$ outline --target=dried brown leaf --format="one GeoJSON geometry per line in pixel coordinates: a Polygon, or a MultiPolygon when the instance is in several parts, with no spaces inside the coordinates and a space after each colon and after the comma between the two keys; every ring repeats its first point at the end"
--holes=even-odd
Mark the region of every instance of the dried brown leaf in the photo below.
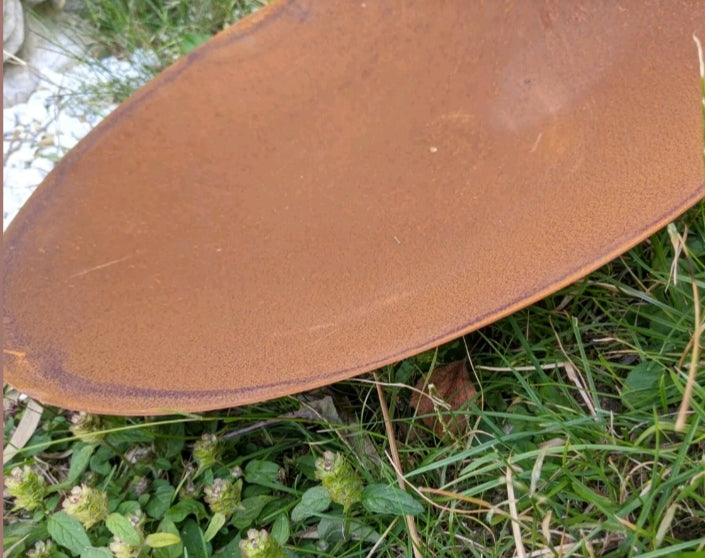
{"type": "Polygon", "coordinates": [[[468,401],[476,397],[477,392],[470,379],[466,361],[463,359],[435,369],[431,372],[428,379],[422,378],[417,384],[410,403],[419,415],[426,415],[422,420],[427,427],[433,430],[436,435],[441,437],[449,432],[456,436],[462,434],[469,426],[467,414],[456,412],[463,408],[468,401]]]}

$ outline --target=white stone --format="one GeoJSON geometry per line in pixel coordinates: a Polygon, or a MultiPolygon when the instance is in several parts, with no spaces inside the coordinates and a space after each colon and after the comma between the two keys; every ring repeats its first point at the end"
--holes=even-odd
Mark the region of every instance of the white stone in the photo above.
{"type": "Polygon", "coordinates": [[[3,63],[17,53],[20,49],[23,43],[25,35],[25,28],[23,8],[19,0],[4,0],[3,5],[3,63]]]}
{"type": "Polygon", "coordinates": [[[3,133],[4,137],[8,137],[8,133],[11,135],[17,125],[16,117],[14,112],[3,110],[3,133]]]}
{"type": "Polygon", "coordinates": [[[7,189],[25,192],[27,197],[44,178],[40,170],[32,168],[21,169],[19,168],[4,168],[4,186],[3,190],[7,189]]]}
{"type": "Polygon", "coordinates": [[[47,108],[45,105],[44,100],[36,95],[32,95],[24,106],[25,116],[32,122],[36,122],[46,124],[50,116],[47,112],[47,108]]]}
{"type": "Polygon", "coordinates": [[[70,138],[78,139],[82,138],[91,131],[92,127],[89,123],[63,112],[61,112],[55,122],[56,135],[62,137],[66,136],[70,138]]]}
{"type": "Polygon", "coordinates": [[[50,106],[54,102],[55,92],[52,86],[45,84],[40,84],[37,89],[32,92],[27,102],[31,104],[35,104],[45,108],[50,106]]]}
{"type": "Polygon", "coordinates": [[[43,175],[39,169],[35,169],[31,167],[25,168],[5,167],[3,172],[4,186],[3,191],[12,190],[16,192],[24,192],[25,199],[30,194],[43,179],[43,175]]]}
{"type": "Polygon", "coordinates": [[[56,163],[52,159],[45,157],[37,156],[33,162],[32,167],[42,173],[43,177],[42,179],[52,170],[56,163]]]}
{"type": "Polygon", "coordinates": [[[32,121],[31,115],[25,110],[22,110],[26,107],[26,103],[22,103],[18,106],[20,110],[14,111],[16,117],[17,125],[23,127],[29,127],[32,121]]]}
{"type": "Polygon", "coordinates": [[[29,143],[23,143],[6,157],[5,163],[6,167],[24,169],[31,165],[31,164],[34,159],[36,149],[29,143]]]}
{"type": "Polygon", "coordinates": [[[64,154],[74,147],[82,138],[64,134],[57,136],[57,151],[62,155],[64,154]]]}
{"type": "Polygon", "coordinates": [[[5,108],[25,101],[43,79],[48,70],[55,72],[61,72],[76,64],[87,49],[84,40],[86,24],[75,15],[62,12],[53,12],[51,17],[39,19],[29,17],[23,46],[17,53],[17,57],[23,61],[22,65],[9,66],[4,73],[3,91],[5,108]]]}

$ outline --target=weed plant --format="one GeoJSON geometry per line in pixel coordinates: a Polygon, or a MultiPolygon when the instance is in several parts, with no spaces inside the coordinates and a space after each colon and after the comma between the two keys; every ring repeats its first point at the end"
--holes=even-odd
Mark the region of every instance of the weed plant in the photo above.
{"type": "MultiPolygon", "coordinates": [[[[510,317],[450,343],[365,376],[295,397],[199,415],[136,418],[91,416],[30,404],[5,387],[4,439],[30,427],[20,451],[5,453],[4,556],[108,558],[112,556],[172,558],[309,556],[314,557],[418,556],[453,557],[705,557],[705,425],[702,294],[705,290],[705,204],[701,203],[669,227],[587,278],[510,317]],[[439,437],[409,405],[413,386],[436,366],[466,358],[479,396],[449,413],[466,416],[469,427],[459,432],[447,428],[439,437]],[[40,412],[42,418],[32,426],[30,414],[40,412]]],[[[246,11],[248,2],[209,2],[210,16],[204,2],[120,1],[87,3],[90,17],[101,24],[108,50],[158,43],[168,51],[189,33],[211,33],[219,29],[235,5],[246,11]]]]}

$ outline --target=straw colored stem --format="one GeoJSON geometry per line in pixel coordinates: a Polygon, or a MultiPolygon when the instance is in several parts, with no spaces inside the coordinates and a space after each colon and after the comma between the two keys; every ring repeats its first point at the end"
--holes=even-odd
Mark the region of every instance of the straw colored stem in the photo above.
{"type": "MultiPolygon", "coordinates": [[[[406,490],[406,486],[402,474],[402,469],[395,437],[386,401],[378,375],[374,372],[375,383],[383,416],[386,431],[389,442],[391,456],[394,463],[399,486],[401,490],[406,490]]],[[[406,514],[405,519],[411,539],[415,558],[422,558],[421,548],[422,544],[417,530],[413,516],[406,514]]]]}

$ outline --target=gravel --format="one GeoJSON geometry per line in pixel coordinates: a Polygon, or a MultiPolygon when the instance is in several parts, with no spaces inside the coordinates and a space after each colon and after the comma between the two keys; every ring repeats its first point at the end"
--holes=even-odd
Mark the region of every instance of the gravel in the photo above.
{"type": "Polygon", "coordinates": [[[128,59],[122,60],[112,57],[80,64],[64,73],[45,72],[39,86],[25,102],[3,110],[3,144],[4,166],[3,203],[3,229],[4,231],[34,190],[59,160],[117,106],[109,92],[117,84],[135,89],[149,80],[153,73],[149,68],[156,66],[156,60],[146,52],[137,52],[128,59]]]}

